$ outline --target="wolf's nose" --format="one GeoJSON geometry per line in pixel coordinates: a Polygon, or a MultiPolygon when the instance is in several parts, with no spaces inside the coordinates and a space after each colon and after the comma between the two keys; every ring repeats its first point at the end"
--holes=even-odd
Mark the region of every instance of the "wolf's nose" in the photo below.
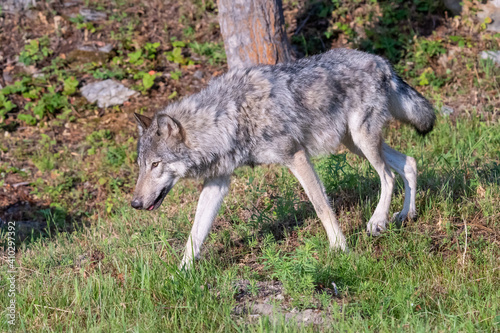
{"type": "Polygon", "coordinates": [[[143,205],[141,201],[137,199],[135,199],[131,201],[131,206],[136,209],[141,209],[143,205]]]}

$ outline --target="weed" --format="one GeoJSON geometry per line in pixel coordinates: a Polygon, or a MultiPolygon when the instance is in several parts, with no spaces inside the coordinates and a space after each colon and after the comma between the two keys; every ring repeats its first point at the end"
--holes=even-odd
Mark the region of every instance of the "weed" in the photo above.
{"type": "Polygon", "coordinates": [[[182,76],[182,72],[179,70],[174,71],[170,72],[170,77],[174,80],[180,80],[178,79],[182,76]]]}
{"type": "Polygon", "coordinates": [[[315,246],[310,242],[306,242],[303,246],[298,247],[293,253],[289,254],[280,253],[276,243],[272,243],[263,248],[262,261],[271,278],[277,279],[282,282],[286,292],[291,297],[295,300],[294,305],[301,305],[306,307],[311,305],[312,296],[315,289],[315,285],[318,281],[318,274],[321,270],[319,265],[319,261],[316,258],[318,254],[315,250],[315,246]]]}
{"type": "Polygon", "coordinates": [[[197,54],[206,58],[210,64],[220,64],[226,61],[226,56],[223,43],[206,42],[204,43],[193,42],[188,44],[188,45],[192,52],[197,54]]]}
{"type": "Polygon", "coordinates": [[[191,60],[187,58],[182,54],[183,50],[183,49],[186,45],[183,41],[178,41],[174,39],[171,44],[172,44],[173,50],[166,53],[167,59],[167,60],[177,64],[184,65],[191,65],[195,63],[191,60]]]}
{"type": "Polygon", "coordinates": [[[12,102],[13,101],[8,100],[6,96],[0,91],[0,121],[4,119],[6,114],[10,111],[17,107],[17,105],[12,102]]]}
{"type": "Polygon", "coordinates": [[[20,52],[19,59],[20,62],[26,65],[33,65],[39,63],[54,52],[50,49],[50,39],[46,36],[39,39],[35,39],[30,41],[25,45],[24,50],[20,52]]]}

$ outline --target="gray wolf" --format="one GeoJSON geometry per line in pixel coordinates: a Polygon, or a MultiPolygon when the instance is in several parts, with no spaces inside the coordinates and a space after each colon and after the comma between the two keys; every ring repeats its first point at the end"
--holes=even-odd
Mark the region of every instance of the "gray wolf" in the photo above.
{"type": "Polygon", "coordinates": [[[158,208],[167,194],[181,177],[204,178],[203,189],[200,196],[192,229],[181,265],[188,268],[199,255],[201,246],[207,235],[230,185],[230,176],[236,168],[246,165],[280,164],[289,168],[302,185],[326,231],[331,248],[347,250],[346,240],[338,223],[322,185],[310,161],[311,156],[334,153],[342,143],[351,151],[367,159],[379,175],[381,182],[380,200],[367,226],[368,232],[376,236],[386,228],[394,181],[393,169],[403,177],[405,189],[405,198],[402,210],[394,216],[399,220],[416,217],[415,197],[417,172],[415,159],[394,150],[382,140],[382,127],[393,118],[412,125],[421,133],[427,133],[433,128],[435,116],[432,104],[395,74],[390,64],[381,57],[353,50],[336,49],[331,51],[294,62],[275,65],[262,65],[241,69],[234,69],[212,80],[205,89],[168,106],[150,118],[136,114],[139,133],[138,152],[139,175],[131,204],[133,208],[152,210],[158,208]]]}

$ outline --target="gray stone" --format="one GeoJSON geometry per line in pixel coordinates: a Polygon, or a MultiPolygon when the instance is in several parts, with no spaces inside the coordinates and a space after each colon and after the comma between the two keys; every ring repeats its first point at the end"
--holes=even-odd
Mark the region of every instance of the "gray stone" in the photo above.
{"type": "Polygon", "coordinates": [[[482,21],[489,17],[493,21],[489,24],[487,24],[486,29],[487,31],[496,32],[500,32],[500,0],[493,0],[495,1],[490,1],[485,4],[478,5],[479,11],[476,16],[482,21]]]}
{"type": "Polygon", "coordinates": [[[86,52],[98,52],[107,53],[111,52],[113,48],[112,44],[105,44],[105,45],[100,47],[94,44],[92,45],[81,45],[77,47],[78,50],[86,52]]]}
{"type": "Polygon", "coordinates": [[[89,8],[81,8],[79,12],[83,17],[86,21],[99,21],[104,20],[107,18],[107,14],[102,12],[97,11],[89,8]]]}
{"type": "Polygon", "coordinates": [[[18,13],[22,11],[24,11],[36,5],[36,1],[34,0],[2,0],[0,3],[1,7],[4,12],[13,13],[18,13]]]}
{"type": "Polygon", "coordinates": [[[500,65],[500,51],[482,51],[480,55],[482,59],[490,59],[498,65],[500,65]]]}
{"type": "Polygon", "coordinates": [[[81,88],[81,93],[89,102],[93,103],[97,101],[99,107],[103,108],[115,105],[121,105],[131,97],[137,93],[136,91],[129,89],[122,84],[114,81],[110,79],[108,80],[92,83],[85,86],[81,88]]]}
{"type": "Polygon", "coordinates": [[[14,83],[13,77],[8,72],[4,71],[3,74],[3,80],[5,81],[6,85],[8,85],[14,83]]]}
{"type": "Polygon", "coordinates": [[[440,110],[441,114],[445,115],[443,116],[448,116],[454,113],[454,109],[451,107],[444,105],[443,105],[440,110]]]}
{"type": "Polygon", "coordinates": [[[458,15],[460,14],[462,10],[462,6],[461,4],[463,0],[443,0],[444,5],[447,9],[451,11],[453,15],[458,15]]]}
{"type": "Polygon", "coordinates": [[[204,75],[203,71],[199,70],[197,70],[193,75],[194,78],[198,79],[202,79],[204,75]]]}

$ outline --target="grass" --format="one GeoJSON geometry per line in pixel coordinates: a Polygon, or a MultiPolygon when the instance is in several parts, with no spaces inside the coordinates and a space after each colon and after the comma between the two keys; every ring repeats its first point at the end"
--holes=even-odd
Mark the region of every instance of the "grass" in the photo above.
{"type": "MultiPolygon", "coordinates": [[[[46,228],[46,235],[19,243],[17,305],[19,310],[18,327],[19,331],[215,331],[303,331],[296,324],[264,317],[252,323],[231,315],[235,302],[234,281],[241,279],[259,281],[277,279],[282,282],[293,307],[329,309],[329,317],[336,330],[350,331],[495,331],[500,329],[500,281],[498,235],[499,226],[500,170],[497,159],[500,140],[500,125],[473,115],[470,119],[457,119],[456,126],[451,127],[447,118],[440,118],[434,132],[425,138],[420,138],[409,128],[388,132],[388,141],[398,149],[417,158],[420,172],[418,200],[419,218],[401,228],[393,227],[380,238],[369,238],[364,232],[364,226],[377,201],[378,181],[368,163],[346,154],[344,168],[335,174],[325,172],[330,162],[325,157],[316,161],[330,194],[339,200],[341,196],[357,197],[350,206],[336,206],[351,249],[349,254],[329,252],[325,233],[298,184],[289,173],[278,167],[241,169],[234,178],[232,188],[213,232],[206,243],[203,259],[189,272],[178,272],[177,267],[192,221],[198,191],[196,182],[186,181],[177,186],[167,198],[163,209],[156,213],[136,212],[129,207],[124,196],[113,215],[100,217],[88,226],[81,226],[70,233],[61,228],[46,228]],[[335,282],[339,290],[339,297],[327,297],[315,291],[317,285],[335,282]],[[298,233],[291,251],[289,243],[292,232],[298,233]],[[480,217],[484,220],[481,228],[473,222],[480,217]],[[263,196],[260,204],[255,202],[256,196],[263,196]],[[248,223],[243,217],[250,215],[248,223]]],[[[403,193],[400,183],[393,202],[394,209],[402,205],[403,193]]],[[[2,293],[0,303],[4,309],[9,299],[2,293]]],[[[1,330],[9,330],[3,320],[1,330]]],[[[318,328],[311,326],[304,330],[313,331],[318,328]]],[[[8,274],[2,266],[2,278],[8,274]]]]}

